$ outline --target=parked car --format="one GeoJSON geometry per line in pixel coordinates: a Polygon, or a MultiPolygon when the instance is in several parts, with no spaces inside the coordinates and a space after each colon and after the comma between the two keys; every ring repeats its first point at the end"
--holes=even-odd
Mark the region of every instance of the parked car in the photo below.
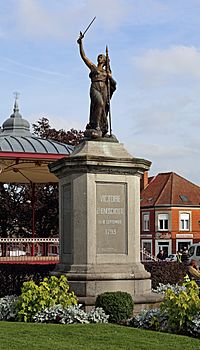
{"type": "Polygon", "coordinates": [[[197,244],[194,244],[190,246],[188,251],[189,261],[189,263],[192,259],[197,260],[199,266],[200,264],[200,243],[195,243],[197,244]]]}
{"type": "Polygon", "coordinates": [[[169,261],[177,261],[177,257],[176,254],[169,254],[167,258],[164,260],[169,261]]]}

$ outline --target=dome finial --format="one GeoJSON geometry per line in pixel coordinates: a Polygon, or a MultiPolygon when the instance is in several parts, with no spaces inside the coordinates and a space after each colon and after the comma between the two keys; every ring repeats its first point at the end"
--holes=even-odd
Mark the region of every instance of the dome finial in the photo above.
{"type": "Polygon", "coordinates": [[[13,93],[15,98],[14,107],[13,109],[14,113],[17,112],[19,112],[19,109],[17,101],[19,97],[20,93],[19,92],[15,92],[13,93]]]}
{"type": "Polygon", "coordinates": [[[31,135],[30,130],[30,125],[28,121],[23,118],[19,111],[18,103],[17,102],[19,94],[18,92],[14,92],[14,95],[15,99],[13,111],[14,111],[7,120],[3,123],[2,127],[2,131],[1,136],[2,134],[7,135],[12,135],[29,136],[31,135]]]}

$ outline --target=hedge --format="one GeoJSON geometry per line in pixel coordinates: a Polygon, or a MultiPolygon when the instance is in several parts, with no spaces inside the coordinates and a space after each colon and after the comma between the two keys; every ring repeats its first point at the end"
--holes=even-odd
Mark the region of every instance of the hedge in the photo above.
{"type": "MultiPolygon", "coordinates": [[[[23,282],[32,279],[36,282],[41,281],[45,277],[49,276],[50,272],[54,270],[55,266],[54,264],[43,265],[23,264],[0,264],[0,297],[7,295],[12,295],[14,294],[19,295],[23,282]]],[[[145,262],[144,265],[146,270],[151,273],[152,284],[152,288],[156,288],[160,283],[166,284],[168,283],[175,284],[181,281],[187,272],[187,267],[184,263],[159,261],[160,262],[145,262]]]]}
{"type": "Polygon", "coordinates": [[[11,295],[15,294],[19,296],[23,282],[31,280],[31,279],[36,282],[43,280],[43,278],[49,276],[50,272],[54,270],[56,264],[38,265],[40,264],[35,265],[31,264],[0,264],[0,297],[7,295],[11,295]]]}
{"type": "Polygon", "coordinates": [[[187,265],[183,263],[176,262],[156,261],[150,261],[144,263],[144,266],[147,271],[151,273],[152,287],[153,289],[157,287],[159,283],[168,284],[174,284],[178,283],[183,280],[184,277],[187,273],[187,265]]]}

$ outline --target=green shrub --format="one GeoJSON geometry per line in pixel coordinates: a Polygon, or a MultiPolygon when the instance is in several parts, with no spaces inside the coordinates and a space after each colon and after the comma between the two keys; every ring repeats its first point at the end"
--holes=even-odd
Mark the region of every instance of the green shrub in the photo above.
{"type": "Polygon", "coordinates": [[[132,316],[133,312],[133,309],[134,305],[133,300],[130,294],[126,292],[116,291],[118,292],[106,292],[97,296],[96,302],[95,305],[97,307],[101,307],[109,317],[109,322],[114,322],[118,323],[122,321],[124,321],[128,319],[132,316]]]}
{"type": "Polygon", "coordinates": [[[69,293],[69,287],[66,276],[63,275],[58,278],[54,276],[48,278],[44,278],[38,285],[33,281],[24,282],[23,285],[17,306],[18,313],[17,317],[19,321],[23,321],[27,322],[32,321],[36,313],[40,311],[53,306],[59,304],[65,307],[77,304],[77,298],[73,292],[69,293]]]}
{"type": "Polygon", "coordinates": [[[196,316],[198,311],[200,311],[200,305],[199,290],[198,286],[195,281],[190,281],[188,276],[186,276],[183,285],[185,288],[185,290],[181,290],[177,295],[172,289],[168,289],[165,294],[164,302],[161,305],[161,311],[167,313],[168,317],[169,330],[173,332],[183,334],[187,332],[187,326],[188,322],[192,321],[195,316],[196,316]]]}

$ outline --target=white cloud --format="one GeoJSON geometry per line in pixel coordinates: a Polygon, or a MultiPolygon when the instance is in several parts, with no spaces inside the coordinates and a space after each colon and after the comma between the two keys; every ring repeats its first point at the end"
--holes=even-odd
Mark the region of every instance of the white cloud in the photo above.
{"type": "Polygon", "coordinates": [[[154,49],[146,51],[142,56],[138,56],[135,58],[133,60],[137,67],[146,74],[150,75],[155,79],[153,80],[159,79],[160,81],[164,79],[170,80],[172,78],[185,78],[200,79],[200,52],[197,48],[193,47],[179,46],[175,46],[167,49],[154,49]]]}
{"type": "Polygon", "coordinates": [[[199,171],[198,166],[194,167],[195,162],[196,164],[198,154],[196,150],[191,147],[185,147],[182,145],[171,145],[170,143],[167,145],[162,145],[161,142],[155,143],[149,141],[148,143],[131,142],[126,144],[126,149],[135,157],[142,158],[150,160],[152,164],[150,168],[150,175],[155,175],[162,172],[169,172],[173,171],[195,183],[200,185],[199,175],[199,171]]]}
{"type": "Polygon", "coordinates": [[[142,95],[144,100],[146,99],[146,104],[141,106],[140,102],[142,99],[137,103],[137,110],[135,105],[135,111],[136,115],[134,119],[134,133],[137,134],[143,135],[143,137],[148,137],[149,133],[157,138],[162,135],[167,136],[168,134],[172,140],[172,135],[176,132],[178,136],[182,129],[182,128],[188,120],[188,112],[191,113],[190,122],[196,117],[196,112],[194,113],[193,111],[197,104],[199,105],[198,100],[193,99],[189,94],[175,94],[173,90],[167,93],[163,88],[163,90],[154,95],[149,98],[148,95],[148,91],[146,91],[146,98],[142,95]]]}
{"type": "Polygon", "coordinates": [[[0,68],[0,71],[6,74],[11,76],[15,75],[17,76],[24,77],[32,79],[34,79],[46,82],[50,82],[51,81],[44,78],[38,76],[25,73],[17,71],[4,68],[0,68]]]}
{"type": "Polygon", "coordinates": [[[132,17],[132,23],[137,25],[141,25],[153,23],[162,23],[168,21],[169,17],[168,18],[169,12],[169,4],[165,2],[165,3],[162,2],[158,0],[142,0],[138,1],[132,1],[133,8],[132,17]]]}
{"type": "Polygon", "coordinates": [[[150,141],[147,143],[141,143],[137,142],[133,145],[131,142],[128,146],[128,149],[133,150],[137,155],[137,157],[142,157],[142,153],[146,157],[150,159],[154,158],[159,159],[159,161],[163,159],[164,161],[167,159],[178,159],[183,158],[186,156],[191,156],[196,155],[196,154],[195,150],[191,147],[185,147],[182,145],[177,145],[171,144],[173,145],[167,144],[169,145],[158,143],[154,143],[154,141],[150,142],[150,141]]]}
{"type": "Polygon", "coordinates": [[[3,29],[1,27],[0,30],[0,38],[3,38],[5,35],[5,33],[3,29]]]}
{"type": "Polygon", "coordinates": [[[199,118],[200,102],[199,103],[200,85],[200,51],[194,47],[177,46],[164,49],[149,50],[134,59],[135,68],[137,80],[134,81],[134,88],[137,89],[137,101],[135,101],[133,106],[136,116],[133,122],[133,132],[134,136],[141,136],[150,141],[153,137],[162,144],[164,140],[168,140],[169,144],[174,145],[181,141],[185,144],[189,135],[193,135],[193,139],[197,134],[197,128],[195,131],[195,124],[199,118]]]}
{"type": "Polygon", "coordinates": [[[86,0],[85,3],[85,10],[86,8],[89,13],[91,13],[91,18],[94,14],[97,16],[99,23],[101,23],[102,27],[106,27],[106,29],[114,30],[120,27],[120,26],[126,18],[128,15],[132,5],[130,1],[126,1],[126,3],[122,0],[100,0],[102,1],[94,0],[86,0]]]}
{"type": "Polygon", "coordinates": [[[18,66],[25,70],[27,69],[33,71],[40,73],[45,75],[56,76],[67,78],[67,75],[65,74],[63,74],[57,71],[48,70],[43,68],[41,68],[34,66],[27,65],[12,59],[8,58],[3,58],[5,61],[6,62],[12,65],[18,66]]]}
{"type": "Polygon", "coordinates": [[[59,35],[59,27],[55,23],[55,18],[52,13],[47,10],[38,0],[19,0],[19,4],[17,8],[18,23],[23,30],[24,35],[28,35],[41,36],[41,37],[49,35],[59,35]]]}
{"type": "Polygon", "coordinates": [[[48,37],[55,38],[64,38],[71,37],[78,33],[80,29],[84,30],[84,23],[86,27],[92,19],[96,15],[98,19],[97,29],[101,22],[102,30],[106,29],[112,31],[120,27],[121,24],[129,12],[129,0],[128,0],[126,4],[121,0],[101,0],[101,2],[94,0],[88,0],[76,2],[70,0],[59,3],[51,2],[51,7],[49,2],[34,0],[19,0],[19,4],[16,9],[17,19],[16,25],[19,26],[25,36],[29,36],[37,38],[44,38],[48,37]]]}

